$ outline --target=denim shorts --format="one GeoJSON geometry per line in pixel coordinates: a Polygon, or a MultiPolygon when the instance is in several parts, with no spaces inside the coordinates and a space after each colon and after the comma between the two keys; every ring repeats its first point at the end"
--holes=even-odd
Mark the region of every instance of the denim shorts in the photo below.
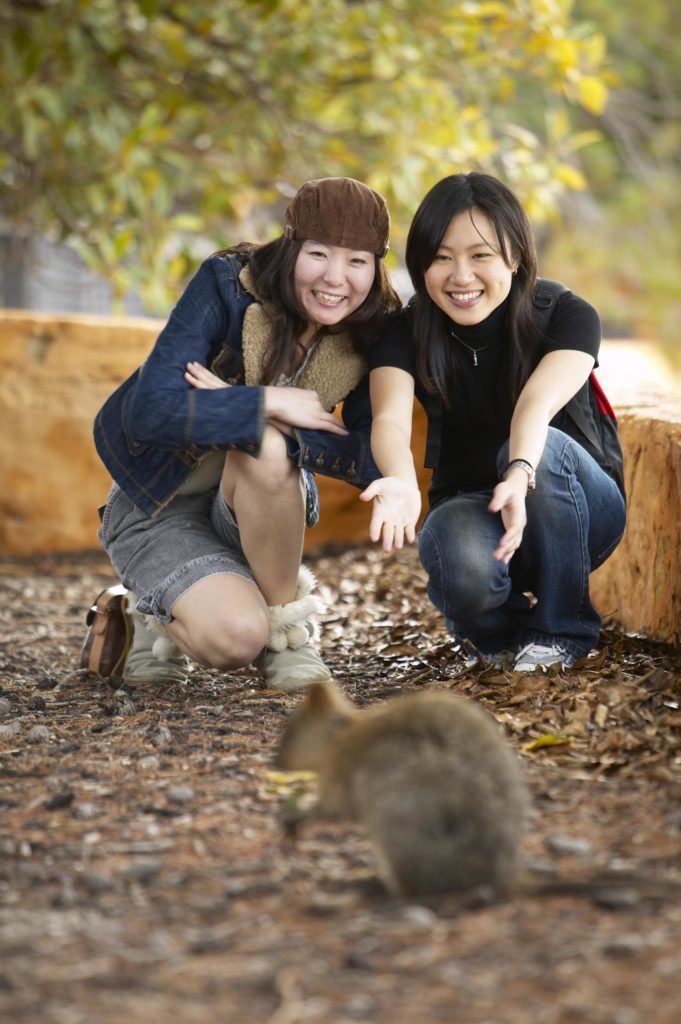
{"type": "Polygon", "coordinates": [[[139,597],[138,607],[141,612],[153,615],[162,621],[171,621],[173,604],[194,584],[215,573],[230,573],[238,575],[256,584],[241,547],[239,529],[233,514],[226,504],[219,488],[198,495],[178,495],[153,518],[136,508],[130,498],[115,484],[109,495],[102,517],[99,539],[121,581],[139,597]]]}

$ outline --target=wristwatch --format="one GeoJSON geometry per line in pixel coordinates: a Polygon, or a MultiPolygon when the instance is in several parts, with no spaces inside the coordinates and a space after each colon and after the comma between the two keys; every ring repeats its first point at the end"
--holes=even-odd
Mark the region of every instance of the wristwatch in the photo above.
{"type": "Polygon", "coordinates": [[[516,466],[522,469],[528,476],[528,490],[534,490],[536,487],[536,476],[535,471],[531,463],[523,459],[513,459],[508,464],[503,474],[502,479],[505,479],[508,472],[512,467],[516,466]]]}

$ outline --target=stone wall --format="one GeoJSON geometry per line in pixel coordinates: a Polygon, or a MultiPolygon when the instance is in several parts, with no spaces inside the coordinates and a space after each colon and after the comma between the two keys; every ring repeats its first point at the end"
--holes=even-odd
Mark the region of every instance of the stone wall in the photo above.
{"type": "MultiPolygon", "coordinates": [[[[97,507],[105,500],[110,481],[92,445],[92,420],[106,397],[145,358],[163,322],[156,320],[58,316],[0,310],[0,459],[0,558],[89,549],[97,546],[97,507]]],[[[599,377],[619,414],[629,497],[629,523],[625,538],[615,554],[593,577],[593,595],[600,610],[628,629],[677,643],[681,630],[681,540],[679,529],[681,498],[681,396],[651,349],[626,342],[606,342],[603,347],[599,377]]],[[[362,544],[368,541],[369,510],[352,487],[319,477],[322,516],[320,524],[308,533],[307,549],[328,544],[362,544]]],[[[426,428],[421,409],[415,410],[413,447],[420,466],[426,428]]],[[[420,481],[425,494],[429,475],[422,471],[420,481]]]]}
{"type": "Polygon", "coordinates": [[[92,425],[96,412],[113,389],[143,361],[160,329],[159,321],[143,319],[119,319],[0,311],[0,464],[0,556],[97,548],[97,507],[105,500],[111,481],[92,444],[92,425]]]}

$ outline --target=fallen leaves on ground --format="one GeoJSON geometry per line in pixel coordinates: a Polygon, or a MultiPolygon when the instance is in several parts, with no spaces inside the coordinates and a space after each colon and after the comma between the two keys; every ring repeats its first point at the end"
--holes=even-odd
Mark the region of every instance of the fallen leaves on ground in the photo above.
{"type": "MultiPolygon", "coordinates": [[[[295,843],[285,838],[279,823],[285,805],[313,787],[310,779],[273,771],[272,754],[285,717],[300,697],[260,690],[250,668],[229,674],[195,668],[186,689],[134,693],[116,689],[78,668],[86,610],[96,593],[114,580],[101,555],[85,554],[4,563],[0,582],[0,1017],[15,1024],[149,1024],[158,1020],[188,1024],[338,1022],[497,1024],[676,1024],[681,972],[681,909],[678,898],[650,899],[624,887],[598,902],[572,897],[519,897],[503,905],[466,908],[449,898],[417,907],[388,899],[378,885],[371,850],[362,835],[341,825],[312,828],[295,843]]],[[[468,669],[427,597],[414,549],[387,557],[375,549],[356,548],[309,557],[328,609],[323,618],[323,653],[338,682],[361,707],[413,690],[448,688],[485,705],[523,758],[534,805],[524,850],[534,868],[578,879],[602,871],[678,880],[681,863],[680,657],[673,649],[608,627],[597,652],[570,671],[524,676],[483,666],[468,669]]]]}

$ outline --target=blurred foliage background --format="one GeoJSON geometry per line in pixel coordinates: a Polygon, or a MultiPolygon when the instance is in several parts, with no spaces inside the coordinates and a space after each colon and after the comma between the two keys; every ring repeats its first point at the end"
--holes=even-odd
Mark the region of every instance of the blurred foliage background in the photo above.
{"type": "Polygon", "coordinates": [[[223,0],[6,0],[0,9],[0,219],[16,237],[58,240],[78,250],[87,265],[111,281],[116,301],[133,289],[150,313],[164,315],[198,261],[217,248],[245,238],[261,241],[278,233],[286,200],[306,178],[342,174],[362,178],[387,196],[394,221],[390,266],[399,266],[410,218],[425,191],[444,174],[479,168],[498,175],[521,195],[537,229],[543,275],[560,278],[597,305],[611,334],[655,338],[674,356],[676,325],[681,322],[678,170],[681,159],[680,76],[681,39],[676,8],[664,0],[649,0],[644,12],[635,0],[465,0],[459,4],[432,0],[223,0]]]}

